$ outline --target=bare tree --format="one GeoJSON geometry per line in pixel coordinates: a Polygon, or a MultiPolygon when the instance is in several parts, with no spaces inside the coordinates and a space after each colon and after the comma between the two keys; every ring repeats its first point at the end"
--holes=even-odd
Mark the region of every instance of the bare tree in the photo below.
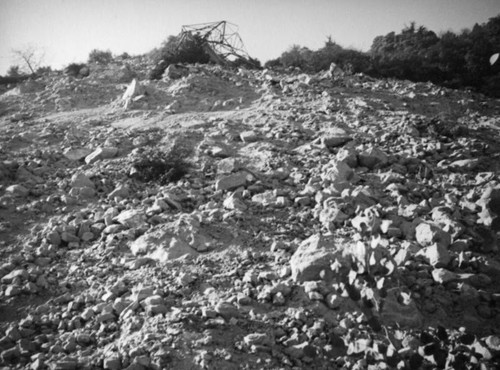
{"type": "Polygon", "coordinates": [[[40,67],[44,58],[44,52],[37,48],[32,45],[28,45],[21,49],[12,49],[12,52],[18,61],[25,64],[31,73],[35,74],[37,69],[40,67]]]}

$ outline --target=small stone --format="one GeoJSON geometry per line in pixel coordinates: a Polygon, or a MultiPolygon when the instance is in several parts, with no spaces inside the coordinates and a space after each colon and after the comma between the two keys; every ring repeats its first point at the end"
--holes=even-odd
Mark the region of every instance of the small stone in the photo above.
{"type": "Polygon", "coordinates": [[[115,221],[126,227],[131,228],[138,228],[145,223],[145,217],[143,213],[138,210],[133,209],[129,210],[122,211],[119,215],[114,218],[115,221]]]}
{"type": "Polygon", "coordinates": [[[215,306],[215,311],[226,320],[228,320],[234,317],[239,317],[240,315],[238,308],[231,304],[226,302],[221,302],[215,306]]]}
{"type": "Polygon", "coordinates": [[[30,370],[42,370],[46,368],[46,365],[43,359],[42,358],[38,358],[32,362],[30,366],[30,370]]]}
{"type": "Polygon", "coordinates": [[[371,148],[359,154],[358,158],[360,166],[365,167],[371,170],[375,169],[376,166],[382,166],[388,163],[388,156],[384,152],[379,149],[375,147],[371,147],[371,148]]]}
{"type": "Polygon", "coordinates": [[[113,191],[108,194],[108,198],[110,199],[114,199],[115,197],[126,198],[129,196],[129,189],[127,186],[123,185],[118,185],[113,191]]]}
{"type": "Polygon", "coordinates": [[[216,317],[217,316],[217,312],[214,310],[207,307],[202,307],[202,315],[203,317],[212,319],[216,317]]]}
{"type": "Polygon", "coordinates": [[[89,307],[90,308],[86,308],[80,316],[83,320],[87,321],[94,317],[95,313],[93,309],[89,307]]]}
{"type": "Polygon", "coordinates": [[[446,267],[451,260],[451,256],[446,247],[441,244],[434,244],[423,249],[417,253],[418,256],[422,256],[430,265],[437,267],[446,267]]]}
{"type": "Polygon", "coordinates": [[[1,352],[0,357],[4,363],[10,363],[17,362],[20,358],[21,354],[19,349],[18,347],[14,347],[9,349],[8,349],[1,352]]]}
{"type": "Polygon", "coordinates": [[[29,195],[29,190],[23,186],[18,184],[14,184],[16,185],[11,185],[6,188],[5,187],[5,192],[9,194],[11,194],[16,197],[25,197],[29,195]]]}
{"type": "Polygon", "coordinates": [[[141,287],[135,291],[135,296],[136,300],[140,302],[144,300],[150,299],[150,300],[146,302],[149,302],[149,304],[153,304],[162,303],[163,301],[162,297],[156,294],[154,294],[155,288],[152,286],[144,286],[146,287],[141,287]]]}
{"type": "Polygon", "coordinates": [[[172,64],[170,64],[165,70],[162,76],[162,79],[166,80],[170,79],[173,80],[188,76],[189,74],[189,69],[183,66],[172,64]]]}
{"type": "Polygon", "coordinates": [[[496,335],[490,335],[484,339],[485,343],[491,350],[496,352],[500,352],[500,336],[496,335]]]}
{"type": "Polygon", "coordinates": [[[76,343],[80,345],[81,346],[88,346],[90,345],[94,342],[90,334],[82,333],[76,336],[76,343]]]}
{"type": "Polygon", "coordinates": [[[63,155],[70,160],[77,161],[83,160],[83,159],[89,155],[92,151],[91,149],[83,148],[79,148],[75,149],[67,148],[68,149],[64,150],[63,155]]]}
{"type": "Polygon", "coordinates": [[[9,327],[5,332],[5,335],[9,338],[14,341],[17,341],[22,338],[21,334],[17,326],[11,326],[13,327],[9,327]]]}
{"type": "Polygon", "coordinates": [[[78,363],[76,359],[63,359],[54,363],[50,366],[51,370],[76,370],[78,363]]]}
{"type": "Polygon", "coordinates": [[[162,304],[155,304],[146,307],[146,312],[151,315],[164,314],[168,312],[168,308],[166,305],[162,304]]]}
{"type": "Polygon", "coordinates": [[[223,177],[217,180],[215,185],[217,190],[231,190],[236,189],[247,184],[250,180],[251,182],[252,176],[246,172],[237,172],[237,173],[223,177]]]}
{"type": "Polygon", "coordinates": [[[101,147],[100,147],[90,154],[85,158],[85,163],[87,164],[91,164],[99,160],[103,159],[107,159],[115,157],[118,152],[118,148],[110,147],[105,148],[101,147]]]}
{"type": "Polygon", "coordinates": [[[249,143],[258,141],[259,139],[258,135],[253,131],[245,131],[240,134],[240,136],[241,140],[246,143],[249,143]]]}
{"type": "Polygon", "coordinates": [[[27,280],[29,277],[29,272],[24,269],[17,269],[12,271],[8,274],[2,277],[1,282],[4,283],[8,284],[13,282],[13,280],[18,279],[22,280],[23,281],[27,280]]]}
{"type": "Polygon", "coordinates": [[[112,313],[102,313],[96,317],[96,321],[99,322],[103,322],[110,321],[115,319],[115,315],[112,313]]]}
{"type": "Polygon", "coordinates": [[[267,206],[276,204],[277,200],[277,198],[274,192],[275,191],[265,191],[265,192],[253,195],[251,199],[252,201],[253,202],[259,204],[263,206],[267,206]]]}
{"type": "Polygon", "coordinates": [[[447,233],[434,224],[428,223],[420,223],[416,228],[415,232],[415,236],[417,241],[420,245],[425,247],[430,245],[436,243],[445,248],[447,248],[451,243],[451,236],[447,233]]]}
{"type": "Polygon", "coordinates": [[[435,282],[442,284],[444,284],[448,282],[457,280],[459,278],[458,274],[452,272],[443,268],[436,268],[431,273],[433,278],[435,282]]]}
{"type": "Polygon", "coordinates": [[[284,305],[286,302],[285,296],[284,296],[282,292],[277,292],[273,297],[272,301],[273,305],[280,306],[284,305]]]}
{"type": "Polygon", "coordinates": [[[331,161],[326,165],[325,165],[321,174],[322,181],[329,181],[333,189],[340,193],[345,189],[350,187],[352,182],[353,182],[357,179],[353,170],[346,162],[335,159],[331,161]]]}
{"type": "Polygon", "coordinates": [[[111,356],[104,359],[103,366],[104,369],[113,370],[117,370],[122,369],[122,364],[120,358],[117,356],[111,356]]]}
{"type": "Polygon", "coordinates": [[[248,208],[244,202],[239,198],[241,197],[234,195],[236,194],[232,194],[226,198],[223,203],[224,208],[229,210],[233,210],[244,211],[248,208]]]}
{"type": "Polygon", "coordinates": [[[24,338],[18,341],[18,347],[20,351],[21,356],[29,356],[35,352],[36,351],[36,347],[35,343],[30,340],[26,338],[24,338]]]}
{"type": "Polygon", "coordinates": [[[4,293],[6,297],[11,297],[19,295],[21,292],[21,290],[19,286],[13,285],[9,285],[5,291],[5,293],[4,293]]]}
{"type": "Polygon", "coordinates": [[[228,174],[233,172],[239,169],[241,166],[237,159],[235,158],[227,158],[220,160],[217,164],[217,173],[220,174],[228,174]]]}
{"type": "Polygon", "coordinates": [[[51,244],[57,246],[61,244],[61,235],[56,231],[52,231],[47,234],[47,241],[51,244]]]}
{"type": "Polygon", "coordinates": [[[51,258],[47,257],[38,257],[37,259],[36,257],[35,263],[37,266],[44,267],[49,266],[51,262],[51,258]]]}
{"type": "Polygon", "coordinates": [[[345,145],[348,142],[352,140],[352,137],[343,135],[338,135],[334,136],[327,136],[322,138],[322,142],[325,147],[328,148],[334,148],[345,145]]]}
{"type": "Polygon", "coordinates": [[[338,309],[347,302],[347,298],[341,296],[337,294],[331,293],[329,293],[326,298],[326,302],[328,306],[332,309],[338,309]]]}
{"type": "Polygon", "coordinates": [[[142,299],[141,306],[142,305],[144,307],[148,306],[164,304],[164,300],[162,296],[158,295],[152,295],[147,297],[143,299],[141,298],[142,297],[142,293],[140,296],[138,294],[138,299],[140,300],[142,299]]]}
{"type": "Polygon", "coordinates": [[[246,335],[243,339],[244,343],[248,346],[257,345],[270,345],[271,341],[269,337],[266,333],[253,333],[246,335]]]}
{"type": "Polygon", "coordinates": [[[83,173],[79,172],[77,172],[72,176],[71,181],[71,187],[74,188],[89,188],[93,189],[95,188],[95,184],[94,183],[88,176],[83,173]]]}
{"type": "Polygon", "coordinates": [[[293,345],[287,348],[285,348],[284,352],[290,357],[294,359],[299,359],[307,355],[307,356],[311,357],[311,353],[314,357],[316,352],[314,348],[307,341],[300,344],[293,345]]]}
{"type": "Polygon", "coordinates": [[[252,299],[250,297],[243,293],[238,293],[237,298],[237,303],[241,305],[249,305],[252,303],[252,299]]]}

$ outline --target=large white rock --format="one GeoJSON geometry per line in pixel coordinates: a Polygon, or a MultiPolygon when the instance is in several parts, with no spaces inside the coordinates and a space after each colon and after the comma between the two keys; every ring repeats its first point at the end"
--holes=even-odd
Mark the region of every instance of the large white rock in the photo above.
{"type": "Polygon", "coordinates": [[[88,176],[81,172],[77,172],[72,176],[71,181],[71,186],[74,188],[90,188],[94,189],[95,188],[95,184],[94,183],[88,176]]]}
{"type": "Polygon", "coordinates": [[[145,223],[145,217],[142,211],[132,209],[130,210],[125,210],[115,217],[114,220],[119,223],[127,227],[132,228],[137,228],[145,223]]]}
{"type": "Polygon", "coordinates": [[[415,234],[417,242],[422,246],[425,247],[429,246],[435,243],[445,248],[447,248],[451,243],[451,238],[450,234],[444,231],[436,225],[432,223],[427,222],[423,222],[416,227],[415,234]]]}
{"type": "Polygon", "coordinates": [[[331,268],[331,264],[337,259],[342,265],[345,261],[345,266],[351,266],[343,255],[342,250],[335,245],[333,237],[315,234],[302,242],[290,260],[290,265],[293,279],[298,282],[302,282],[316,280],[330,280],[334,277],[334,273],[331,268]]]}
{"type": "Polygon", "coordinates": [[[91,149],[83,148],[77,148],[73,149],[71,148],[67,148],[63,153],[64,156],[69,159],[75,161],[79,161],[83,159],[93,152],[92,151],[91,149]]]}
{"type": "Polygon", "coordinates": [[[358,155],[359,164],[364,167],[371,169],[373,169],[377,166],[382,166],[388,163],[389,159],[386,153],[375,147],[373,147],[363,152],[358,155]]]}
{"type": "Polygon", "coordinates": [[[216,181],[216,190],[233,190],[241,186],[245,186],[252,177],[249,173],[245,172],[239,172],[234,174],[222,177],[216,181]]]}
{"type": "Polygon", "coordinates": [[[101,159],[107,159],[115,157],[118,152],[118,148],[112,147],[99,147],[85,158],[85,162],[88,164],[91,164],[101,159]]]}
{"type": "Polygon", "coordinates": [[[198,253],[181,239],[173,236],[171,233],[161,229],[154,230],[156,231],[146,233],[131,243],[130,250],[135,255],[145,255],[160,262],[164,262],[180,258],[189,255],[195,255],[198,253]]]}
{"type": "Polygon", "coordinates": [[[346,162],[337,160],[332,160],[327,164],[322,172],[321,177],[324,181],[329,181],[335,190],[340,192],[349,187],[351,182],[355,181],[355,174],[353,170],[346,162]]]}

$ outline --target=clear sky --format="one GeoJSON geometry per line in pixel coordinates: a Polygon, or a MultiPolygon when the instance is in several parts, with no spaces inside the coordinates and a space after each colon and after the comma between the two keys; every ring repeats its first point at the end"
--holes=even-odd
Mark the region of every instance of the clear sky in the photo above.
{"type": "Polygon", "coordinates": [[[73,62],[85,62],[91,49],[109,49],[114,53],[142,54],[160,45],[167,36],[179,34],[182,25],[226,20],[238,26],[240,35],[250,55],[264,62],[277,57],[292,45],[296,44],[314,49],[322,47],[328,35],[340,45],[367,51],[375,37],[393,31],[398,32],[412,21],[436,32],[450,30],[458,32],[464,28],[471,28],[476,23],[483,23],[500,13],[500,0],[241,0],[0,0],[0,74],[4,74],[10,65],[16,64],[11,49],[20,49],[32,45],[45,52],[44,64],[59,68],[73,62]]]}

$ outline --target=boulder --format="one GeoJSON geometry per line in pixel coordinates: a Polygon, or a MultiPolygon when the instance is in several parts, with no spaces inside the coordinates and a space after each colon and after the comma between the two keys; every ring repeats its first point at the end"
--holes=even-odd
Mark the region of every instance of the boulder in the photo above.
{"type": "Polygon", "coordinates": [[[198,253],[186,243],[180,239],[175,237],[168,233],[166,234],[157,231],[144,234],[133,242],[132,243],[130,248],[132,253],[135,255],[145,254],[149,257],[162,263],[171,260],[173,260],[190,255],[194,256],[198,253]]]}
{"type": "Polygon", "coordinates": [[[437,244],[441,247],[446,248],[451,244],[451,236],[436,225],[432,223],[426,222],[421,222],[416,228],[415,232],[415,236],[417,241],[421,246],[425,247],[429,246],[433,244],[437,244]]]}
{"type": "Polygon", "coordinates": [[[92,151],[91,149],[83,148],[76,148],[74,149],[70,148],[66,148],[68,149],[64,150],[63,155],[67,158],[74,161],[79,161],[83,159],[93,152],[92,151]]]}
{"type": "Polygon", "coordinates": [[[124,226],[131,228],[138,228],[145,223],[145,217],[142,211],[132,209],[128,210],[125,210],[115,217],[114,220],[124,226]]]}
{"type": "Polygon", "coordinates": [[[71,181],[71,186],[74,188],[89,188],[93,189],[95,188],[95,184],[94,183],[88,176],[83,173],[79,172],[77,172],[72,176],[71,181]]]}
{"type": "Polygon", "coordinates": [[[19,184],[14,184],[16,185],[11,185],[6,188],[5,191],[7,193],[12,195],[16,197],[26,197],[29,193],[29,189],[28,189],[23,186],[19,184]]]}
{"type": "Polygon", "coordinates": [[[131,83],[130,83],[122,97],[122,99],[125,108],[128,108],[131,104],[134,98],[140,96],[144,94],[145,90],[139,83],[137,79],[133,79],[131,83]]]}
{"type": "Polygon", "coordinates": [[[170,64],[166,69],[162,77],[164,80],[167,79],[173,80],[175,79],[179,79],[181,78],[189,75],[189,69],[178,65],[170,64]]]}
{"type": "Polygon", "coordinates": [[[389,159],[386,153],[376,147],[372,147],[365,151],[364,151],[358,155],[358,158],[360,166],[366,167],[371,170],[375,169],[378,165],[380,167],[385,165],[388,163],[389,159]]]}
{"type": "Polygon", "coordinates": [[[290,265],[293,279],[297,282],[302,282],[316,280],[331,280],[335,276],[330,266],[337,260],[342,265],[350,266],[349,261],[343,255],[342,250],[338,249],[332,237],[315,234],[302,242],[291,258],[290,265]]]}
{"type": "Polygon", "coordinates": [[[87,156],[85,158],[85,163],[90,164],[102,159],[107,159],[115,157],[118,152],[118,148],[112,147],[100,147],[87,156]]]}
{"type": "Polygon", "coordinates": [[[255,131],[249,130],[251,131],[245,131],[240,134],[240,137],[243,142],[248,143],[255,142],[259,140],[259,137],[255,131]]]}
{"type": "Polygon", "coordinates": [[[451,260],[451,256],[447,248],[442,244],[435,243],[418,252],[417,255],[423,257],[426,262],[433,266],[438,267],[443,267],[448,265],[451,260]]]}
{"type": "Polygon", "coordinates": [[[237,172],[237,173],[219,178],[216,182],[215,187],[216,185],[216,190],[233,190],[246,185],[248,181],[253,177],[246,172],[237,172]]]}
{"type": "Polygon", "coordinates": [[[331,185],[336,191],[340,192],[349,187],[351,183],[355,180],[355,175],[353,170],[346,162],[337,160],[332,160],[325,166],[322,172],[321,177],[324,181],[329,181],[331,185]]]}

